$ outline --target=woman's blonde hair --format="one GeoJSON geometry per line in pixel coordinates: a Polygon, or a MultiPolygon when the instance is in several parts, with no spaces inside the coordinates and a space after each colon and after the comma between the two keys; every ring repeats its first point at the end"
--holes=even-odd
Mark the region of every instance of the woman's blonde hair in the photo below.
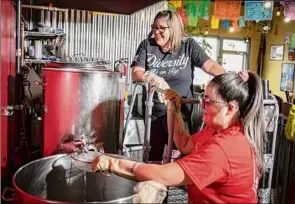
{"type": "MultiPolygon", "coordinates": [[[[158,12],[154,19],[154,23],[157,19],[161,18],[166,20],[169,28],[168,28],[170,33],[170,37],[167,43],[169,43],[171,44],[171,48],[170,52],[175,52],[181,47],[181,43],[188,35],[184,30],[184,28],[182,20],[179,14],[176,12],[169,10],[165,10],[158,12]]],[[[150,33],[149,37],[153,36],[152,35],[152,33],[150,33]]]]}

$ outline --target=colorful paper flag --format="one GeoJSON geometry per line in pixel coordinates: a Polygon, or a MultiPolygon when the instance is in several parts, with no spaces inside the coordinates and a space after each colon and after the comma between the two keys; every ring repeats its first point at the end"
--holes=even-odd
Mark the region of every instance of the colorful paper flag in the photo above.
{"type": "Polygon", "coordinates": [[[168,4],[168,9],[173,11],[176,12],[176,8],[171,4],[168,4]]]}
{"type": "Polygon", "coordinates": [[[211,28],[214,29],[218,29],[219,28],[219,24],[220,20],[214,16],[212,16],[211,21],[211,28]]]}
{"type": "Polygon", "coordinates": [[[240,16],[241,6],[241,1],[229,1],[219,0],[215,0],[214,5],[214,15],[216,18],[223,19],[234,20],[238,20],[240,16]]]}
{"type": "Polygon", "coordinates": [[[188,22],[188,20],[185,9],[181,8],[177,8],[176,10],[177,12],[180,16],[183,22],[183,24],[187,24],[188,22]]]}
{"type": "Polygon", "coordinates": [[[291,20],[295,20],[295,1],[293,0],[281,0],[280,3],[280,4],[284,6],[284,10],[283,12],[285,17],[290,19],[291,20]]]}
{"type": "Polygon", "coordinates": [[[235,31],[239,31],[240,29],[239,25],[237,20],[235,21],[233,21],[232,25],[235,31]]]}
{"type": "Polygon", "coordinates": [[[228,20],[222,20],[222,28],[226,30],[228,30],[230,25],[230,21],[228,20]]]}
{"type": "Polygon", "coordinates": [[[201,17],[205,17],[209,16],[209,12],[210,0],[202,0],[194,1],[196,0],[192,0],[188,1],[185,1],[185,9],[187,14],[188,20],[188,25],[191,26],[197,26],[198,22],[198,19],[201,17]]]}
{"type": "Polygon", "coordinates": [[[273,9],[273,1],[269,1],[270,5],[270,7],[266,7],[265,5],[266,1],[245,1],[244,11],[245,15],[245,20],[250,21],[250,20],[255,21],[261,21],[270,20],[272,19],[273,9]]]}
{"type": "Polygon", "coordinates": [[[239,26],[240,28],[244,28],[246,26],[245,21],[243,16],[241,16],[239,20],[239,26]]]}
{"type": "Polygon", "coordinates": [[[170,0],[168,3],[172,5],[177,9],[177,8],[181,8],[182,6],[182,1],[180,0],[170,0]]]}
{"type": "Polygon", "coordinates": [[[274,27],[274,35],[276,35],[277,36],[279,32],[279,25],[277,23],[274,27]]]}

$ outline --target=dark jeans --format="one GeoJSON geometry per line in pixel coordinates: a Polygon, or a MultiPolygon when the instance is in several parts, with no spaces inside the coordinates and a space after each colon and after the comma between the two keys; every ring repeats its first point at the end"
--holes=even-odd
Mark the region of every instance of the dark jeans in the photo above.
{"type": "MultiPolygon", "coordinates": [[[[152,161],[162,161],[162,158],[164,150],[165,144],[169,143],[168,142],[168,135],[167,120],[167,116],[166,114],[152,121],[151,126],[150,144],[151,148],[149,154],[149,160],[152,161]]],[[[184,120],[186,127],[188,127],[186,120],[184,120]]],[[[176,149],[175,143],[173,146],[173,149],[176,149]]]]}
{"type": "Polygon", "coordinates": [[[164,148],[164,147],[168,140],[167,118],[167,117],[166,113],[165,115],[162,116],[152,121],[151,126],[150,144],[151,148],[149,154],[149,160],[152,161],[161,161],[162,159],[164,148]]]}

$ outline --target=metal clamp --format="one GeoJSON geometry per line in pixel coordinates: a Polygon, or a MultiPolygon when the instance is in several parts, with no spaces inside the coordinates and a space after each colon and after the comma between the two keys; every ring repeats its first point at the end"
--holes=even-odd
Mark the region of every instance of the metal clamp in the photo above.
{"type": "Polygon", "coordinates": [[[24,107],[25,106],[21,104],[21,105],[8,106],[4,107],[1,108],[1,115],[6,116],[12,116],[14,112],[14,110],[22,110],[24,107]]]}
{"type": "Polygon", "coordinates": [[[15,200],[15,189],[14,188],[6,187],[5,188],[3,191],[2,196],[1,196],[4,201],[9,202],[14,202],[15,200]],[[11,198],[7,198],[6,195],[8,191],[9,193],[9,190],[12,194],[12,197],[11,198]]]}
{"type": "Polygon", "coordinates": [[[1,110],[1,115],[5,116],[9,116],[13,115],[13,106],[5,106],[7,107],[2,107],[1,110]]]}

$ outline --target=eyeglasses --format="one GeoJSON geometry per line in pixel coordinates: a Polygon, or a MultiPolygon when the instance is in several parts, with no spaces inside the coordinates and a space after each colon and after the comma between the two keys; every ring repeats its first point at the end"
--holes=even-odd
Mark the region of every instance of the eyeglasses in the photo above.
{"type": "Polygon", "coordinates": [[[152,32],[154,32],[154,34],[157,30],[161,33],[164,33],[167,28],[169,28],[169,26],[166,27],[162,26],[156,26],[152,25],[151,28],[152,28],[152,32]]]}
{"type": "Polygon", "coordinates": [[[226,105],[228,103],[226,102],[213,100],[206,98],[202,98],[202,104],[204,109],[206,106],[206,104],[212,104],[213,103],[222,104],[226,105]]]}

